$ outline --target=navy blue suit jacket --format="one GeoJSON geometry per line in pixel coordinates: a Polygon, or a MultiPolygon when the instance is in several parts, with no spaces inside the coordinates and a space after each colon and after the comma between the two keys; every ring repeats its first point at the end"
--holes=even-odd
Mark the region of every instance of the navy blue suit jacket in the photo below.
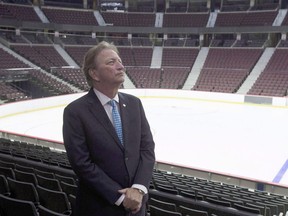
{"type": "MultiPolygon", "coordinates": [[[[119,105],[121,118],[122,122],[124,147],[120,142],[114,128],[98,98],[92,88],[87,94],[69,104],[64,110],[63,121],[63,133],[64,143],[69,160],[74,171],[77,175],[79,179],[79,183],[75,210],[76,216],[112,216],[129,215],[122,206],[116,206],[115,203],[121,195],[118,190],[129,187],[135,184],[145,185],[148,190],[155,161],[154,148],[154,143],[148,122],[146,118],[142,104],[139,98],[131,95],[119,92],[119,105]]],[[[143,208],[137,215],[144,215],[145,207],[145,201],[147,201],[147,196],[145,195],[143,201],[143,208]]]]}

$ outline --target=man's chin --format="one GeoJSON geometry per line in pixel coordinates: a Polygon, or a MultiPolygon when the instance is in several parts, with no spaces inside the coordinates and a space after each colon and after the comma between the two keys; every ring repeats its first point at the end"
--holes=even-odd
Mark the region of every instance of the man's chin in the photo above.
{"type": "Polygon", "coordinates": [[[117,83],[119,86],[123,84],[125,80],[124,77],[123,79],[119,79],[118,78],[117,83]]]}
{"type": "Polygon", "coordinates": [[[119,82],[124,83],[125,79],[125,78],[124,74],[123,76],[119,77],[119,82]]]}

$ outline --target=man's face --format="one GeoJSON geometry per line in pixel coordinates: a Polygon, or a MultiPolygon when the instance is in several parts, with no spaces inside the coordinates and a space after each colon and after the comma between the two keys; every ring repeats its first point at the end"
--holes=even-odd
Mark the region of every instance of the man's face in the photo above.
{"type": "Polygon", "coordinates": [[[123,83],[124,82],[125,72],[124,67],[122,63],[122,61],[118,54],[114,51],[110,49],[103,49],[99,54],[95,60],[97,62],[95,62],[97,66],[94,70],[95,70],[95,75],[94,79],[101,83],[101,85],[105,84],[106,85],[118,85],[123,83]]]}

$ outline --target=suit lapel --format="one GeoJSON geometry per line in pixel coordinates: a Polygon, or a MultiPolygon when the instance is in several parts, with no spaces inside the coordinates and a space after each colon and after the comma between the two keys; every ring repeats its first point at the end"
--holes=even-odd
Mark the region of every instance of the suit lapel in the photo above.
{"type": "Polygon", "coordinates": [[[88,94],[88,103],[90,104],[89,109],[90,111],[101,125],[106,129],[113,138],[119,145],[117,146],[121,146],[123,148],[122,144],[120,142],[114,127],[107,115],[107,114],[100,101],[93,91],[93,89],[91,89],[88,94]]]}

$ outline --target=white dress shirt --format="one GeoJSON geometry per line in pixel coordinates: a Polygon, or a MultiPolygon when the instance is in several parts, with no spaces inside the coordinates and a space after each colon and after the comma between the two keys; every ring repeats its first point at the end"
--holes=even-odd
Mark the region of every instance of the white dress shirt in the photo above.
{"type": "MultiPolygon", "coordinates": [[[[117,107],[119,112],[119,99],[118,94],[112,99],[108,97],[99,91],[94,88],[93,89],[96,95],[100,101],[106,112],[109,118],[113,125],[112,114],[112,107],[109,103],[109,101],[111,101],[113,99],[117,102],[117,107]]],[[[147,188],[143,185],[137,184],[133,184],[132,187],[133,188],[139,189],[145,193],[143,194],[147,194],[148,192],[147,188]]],[[[125,197],[125,194],[122,194],[119,199],[114,203],[119,206],[123,201],[125,197]]]]}

